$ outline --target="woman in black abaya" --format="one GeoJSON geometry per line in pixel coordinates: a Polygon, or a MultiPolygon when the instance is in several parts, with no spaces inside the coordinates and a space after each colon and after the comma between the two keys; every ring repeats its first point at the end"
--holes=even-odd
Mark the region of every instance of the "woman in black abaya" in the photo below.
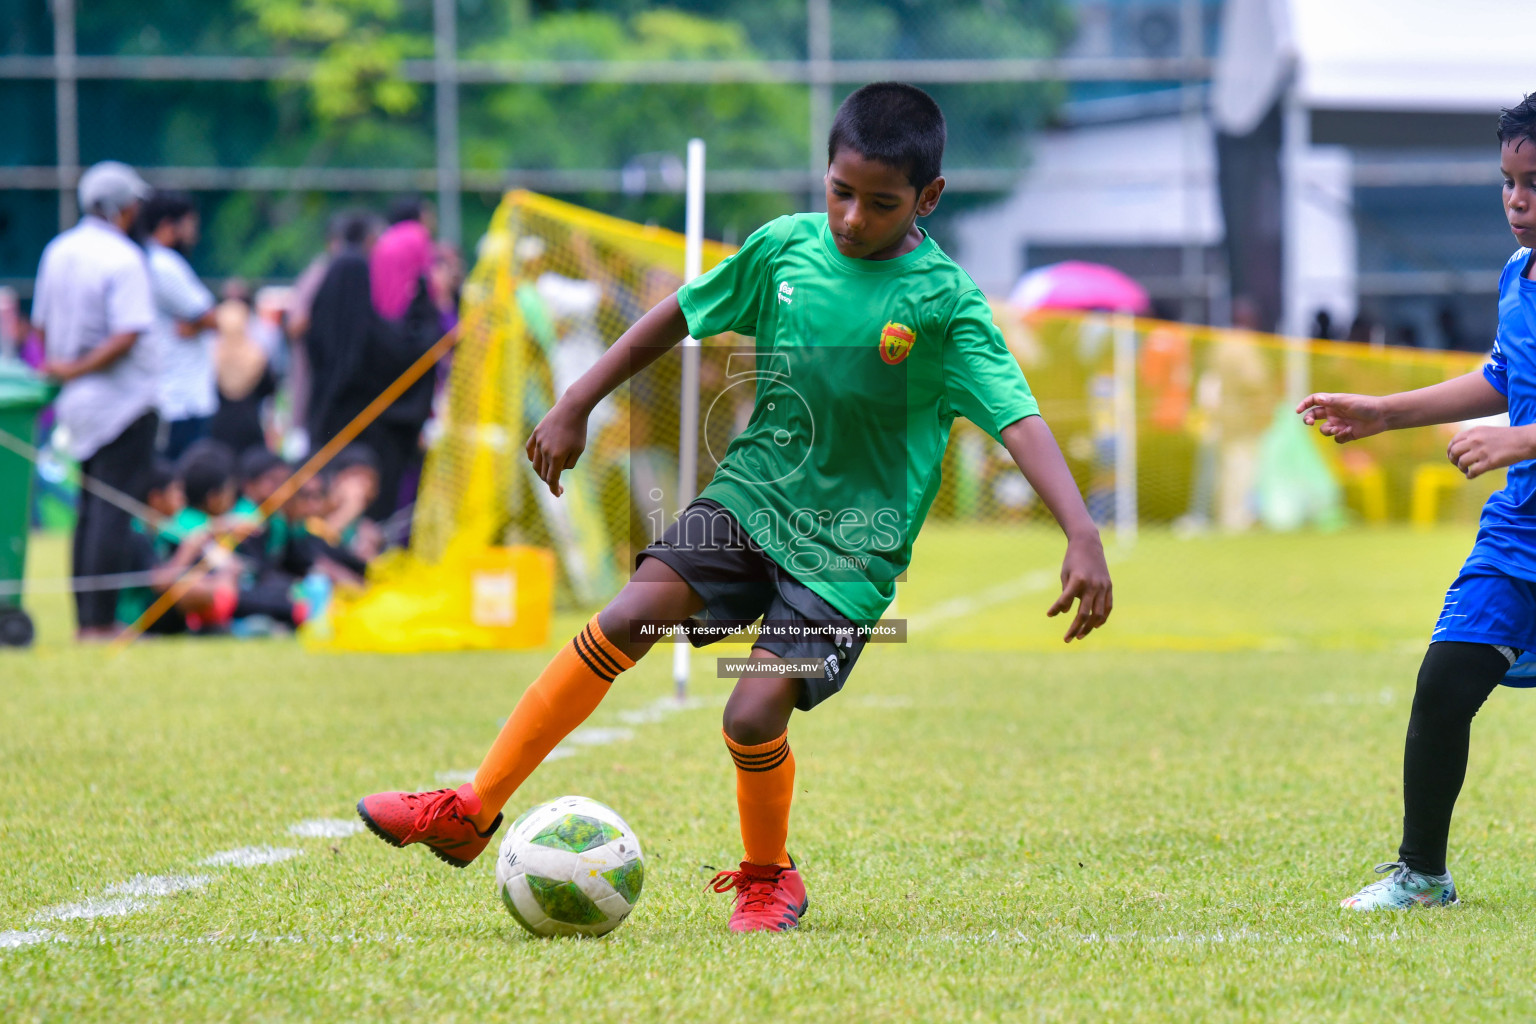
{"type": "MultiPolygon", "coordinates": [[[[313,302],[307,340],[311,365],[311,389],[308,427],[312,451],[326,444],[438,340],[438,313],[424,286],[419,287],[409,308],[400,320],[386,321],[375,311],[371,298],[367,258],[353,250],[338,255],[329,267],[313,302]]],[[[361,433],[358,440],[372,448],[380,467],[380,491],[368,511],[369,518],[383,522],[399,508],[401,481],[420,459],[420,432],[431,412],[435,374],[428,372],[414,384],[361,433]]]]}

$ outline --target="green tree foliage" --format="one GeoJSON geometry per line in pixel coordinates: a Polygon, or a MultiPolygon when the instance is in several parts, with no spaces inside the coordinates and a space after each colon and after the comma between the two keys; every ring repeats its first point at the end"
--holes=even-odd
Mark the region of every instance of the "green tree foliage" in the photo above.
{"type": "MultiPolygon", "coordinates": [[[[766,84],[673,85],[636,86],[611,82],[576,85],[513,85],[467,90],[463,124],[465,166],[476,168],[629,168],[643,176],[680,157],[690,137],[707,137],[711,167],[758,169],[800,169],[808,160],[807,93],[804,87],[766,84]]],[[[551,59],[605,61],[723,60],[749,62],[761,59],[738,24],[662,8],[626,16],[598,12],[552,13],[534,19],[517,31],[474,47],[469,56],[488,60],[551,59]]],[[[761,222],[796,205],[792,195],[731,195],[711,204],[714,229],[743,235],[761,222]]],[[[637,196],[593,195],[584,199],[625,216],[679,226],[682,212],[681,197],[672,193],[637,196]]]]}
{"type": "MultiPolygon", "coordinates": [[[[432,55],[432,0],[163,0],[150,11],[121,0],[96,0],[78,5],[81,52],[295,55],[314,60],[314,72],[300,80],[260,84],[105,83],[82,88],[82,147],[88,161],[113,156],[145,164],[431,168],[434,158],[431,86],[408,83],[400,73],[402,60],[432,55]]],[[[809,95],[805,86],[763,83],[663,85],[462,85],[460,101],[463,165],[474,170],[650,168],[651,177],[695,135],[708,139],[713,170],[799,170],[824,143],[808,138],[809,95]]],[[[806,0],[672,0],[665,8],[644,0],[458,0],[460,55],[485,60],[719,60],[744,63],[805,56],[806,0]]],[[[1070,29],[1063,0],[833,0],[833,56],[842,59],[906,59],[1047,56],[1057,51],[1070,29]]],[[[382,205],[383,196],[245,192],[203,196],[206,241],[198,263],[207,273],[263,276],[295,273],[321,245],[327,216],[343,206],[382,205]]],[[[948,167],[1017,166],[1023,162],[1023,139],[1052,109],[1058,92],[1048,85],[933,86],[951,124],[948,167]]],[[[805,205],[803,194],[717,194],[709,203],[709,231],[738,239],[767,218],[805,205]]],[[[597,192],[571,198],[624,216],[680,228],[683,202],[676,194],[597,192]]],[[[466,238],[472,241],[497,197],[470,197],[464,207],[466,238]]],[[[952,194],[941,208],[953,212],[968,200],[952,194]]]]}
{"type": "Polygon", "coordinates": [[[419,102],[418,89],[400,78],[400,62],[408,57],[432,54],[432,38],[398,28],[400,5],[394,0],[240,0],[241,7],[253,17],[256,29],[273,41],[276,52],[298,52],[318,59],[309,81],[311,102],[317,120],[323,124],[373,115],[388,117],[410,113],[419,102]]]}

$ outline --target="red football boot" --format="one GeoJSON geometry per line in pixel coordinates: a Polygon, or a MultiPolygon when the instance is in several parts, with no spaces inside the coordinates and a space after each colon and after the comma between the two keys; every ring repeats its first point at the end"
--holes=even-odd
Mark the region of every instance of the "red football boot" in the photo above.
{"type": "Polygon", "coordinates": [[[710,881],[714,891],[723,893],[734,889],[736,894],[729,925],[733,932],[747,932],[763,930],[782,931],[797,927],[808,906],[808,897],[801,876],[791,859],[791,867],[785,868],[774,865],[765,866],[743,861],[739,871],[721,871],[710,881]]]}
{"type": "Polygon", "coordinates": [[[480,810],[481,802],[469,783],[455,789],[446,789],[417,793],[387,792],[371,795],[357,802],[357,811],[364,824],[380,838],[396,847],[417,843],[425,843],[438,858],[453,866],[462,868],[472,862],[485,848],[501,823],[503,816],[499,814],[485,832],[479,832],[469,817],[480,810]]]}

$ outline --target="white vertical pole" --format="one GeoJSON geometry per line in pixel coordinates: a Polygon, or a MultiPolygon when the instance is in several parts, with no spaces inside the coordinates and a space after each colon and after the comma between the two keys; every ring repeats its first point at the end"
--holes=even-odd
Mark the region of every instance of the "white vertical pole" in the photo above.
{"type": "MultiPolygon", "coordinates": [[[[1187,323],[1211,322],[1208,305],[1202,312],[1200,306],[1202,293],[1209,290],[1205,248],[1197,236],[1198,224],[1196,193],[1195,163],[1205,142],[1206,131],[1201,92],[1192,71],[1187,71],[1181,90],[1182,126],[1181,181],[1181,227],[1184,235],[1180,267],[1181,285],[1180,318],[1187,323]]],[[[1180,55],[1190,68],[1203,55],[1204,45],[1200,0],[1180,0],[1180,55]]]]}
{"type": "Polygon", "coordinates": [[[74,226],[79,216],[76,199],[76,191],[80,172],[75,19],[75,0],[52,0],[54,37],[56,128],[56,165],[58,196],[59,230],[63,231],[74,226]]]}
{"type": "MultiPolygon", "coordinates": [[[[681,511],[695,496],[697,469],[697,441],[699,418],[699,340],[690,336],[683,340],[680,407],[679,480],[677,508],[681,511]]],[[[704,139],[694,138],[688,142],[687,153],[685,220],[685,257],[684,280],[690,282],[702,272],[705,146],[704,139]]],[[[676,694],[679,700],[686,698],[690,669],[690,644],[679,637],[673,648],[673,670],[676,694]]]]}
{"type": "Polygon", "coordinates": [[[1307,269],[1303,235],[1303,208],[1305,201],[1306,156],[1310,145],[1310,114],[1293,85],[1284,99],[1281,151],[1282,159],[1282,309],[1281,332],[1288,337],[1285,365],[1286,399],[1297,402],[1310,391],[1310,346],[1307,340],[1307,297],[1303,283],[1307,269]]]}
{"type": "Polygon", "coordinates": [[[1115,438],[1115,521],[1117,542],[1122,546],[1131,546],[1136,542],[1138,526],[1137,481],[1137,433],[1135,387],[1136,379],[1136,326],[1134,317],[1129,314],[1119,314],[1114,319],[1114,345],[1113,354],[1115,438]]]}
{"type": "Polygon", "coordinates": [[[827,166],[825,150],[832,117],[832,43],[831,0],[807,0],[807,64],[809,87],[809,210],[818,211],[825,208],[824,191],[819,185],[827,166]]]}
{"type": "Polygon", "coordinates": [[[459,121],[456,26],[457,0],[434,0],[434,27],[435,139],[436,147],[439,236],[446,242],[457,248],[461,242],[461,175],[459,155],[459,121]]]}

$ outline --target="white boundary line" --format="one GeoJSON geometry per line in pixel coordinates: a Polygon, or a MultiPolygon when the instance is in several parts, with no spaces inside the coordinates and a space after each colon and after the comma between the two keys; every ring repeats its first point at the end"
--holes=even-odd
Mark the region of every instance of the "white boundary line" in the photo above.
{"type": "MultiPolygon", "coordinates": [[[[210,886],[218,876],[207,874],[167,874],[163,875],[136,875],[127,881],[107,885],[101,894],[42,908],[30,918],[35,923],[78,920],[126,916],[150,910],[164,897],[210,886]]],[[[256,845],[215,852],[199,861],[199,866],[239,869],[275,864],[303,855],[304,849],[256,845]]],[[[289,834],[310,838],[342,838],[362,831],[361,824],[338,818],[301,820],[288,828],[289,834]]],[[[0,931],[0,950],[14,949],[45,942],[72,942],[75,938],[45,929],[0,931]]]]}
{"type": "Polygon", "coordinates": [[[907,616],[909,634],[921,629],[927,629],[944,622],[970,615],[984,608],[1010,601],[1028,594],[1048,590],[1059,581],[1059,574],[1045,569],[1039,569],[978,592],[944,601],[928,609],[907,616]]]}

